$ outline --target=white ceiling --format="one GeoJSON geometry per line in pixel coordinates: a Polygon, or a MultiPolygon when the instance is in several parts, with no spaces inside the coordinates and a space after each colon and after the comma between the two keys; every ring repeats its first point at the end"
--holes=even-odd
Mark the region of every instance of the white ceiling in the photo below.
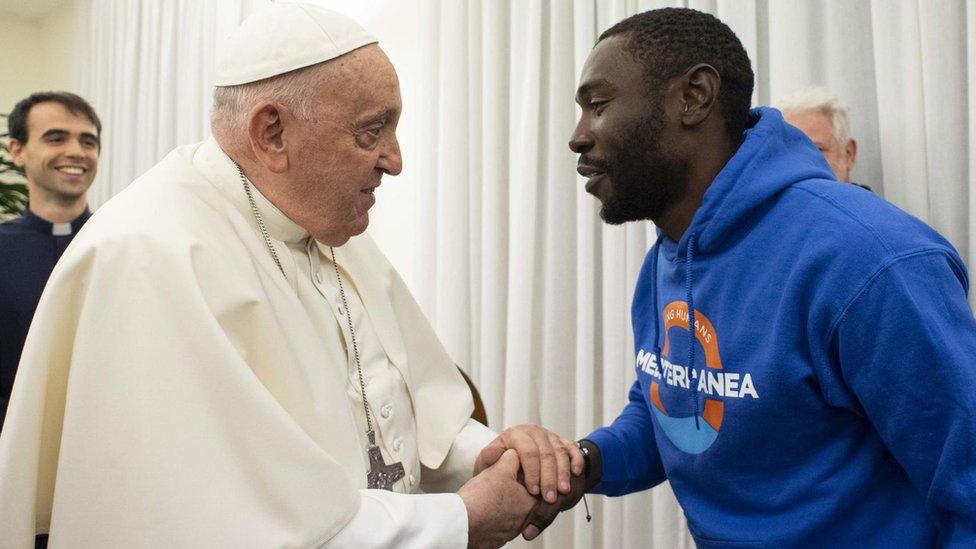
{"type": "MultiPolygon", "coordinates": [[[[27,18],[36,19],[42,18],[48,15],[57,8],[62,6],[66,8],[70,7],[70,0],[0,0],[0,12],[8,13],[27,18]]],[[[0,13],[1,18],[4,13],[0,13]]]]}

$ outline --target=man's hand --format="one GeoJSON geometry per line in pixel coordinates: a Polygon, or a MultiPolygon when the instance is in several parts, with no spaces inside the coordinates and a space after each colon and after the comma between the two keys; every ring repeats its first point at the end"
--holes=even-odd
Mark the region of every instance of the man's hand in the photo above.
{"type": "Polygon", "coordinates": [[[528,424],[524,424],[508,428],[482,450],[475,463],[475,475],[496,462],[506,450],[515,449],[521,464],[525,485],[530,494],[537,495],[541,494],[546,502],[553,503],[557,502],[557,494],[568,494],[571,488],[570,477],[581,473],[583,469],[583,456],[574,442],[560,437],[541,427],[528,424]]]}
{"type": "Polygon", "coordinates": [[[469,530],[469,548],[493,548],[500,547],[518,535],[526,521],[526,517],[535,504],[537,500],[526,491],[524,486],[517,481],[519,459],[514,451],[505,451],[495,463],[466,483],[458,492],[467,509],[469,530]]]}
{"type": "Polygon", "coordinates": [[[588,440],[584,440],[582,443],[589,453],[587,460],[587,465],[581,475],[575,475],[570,479],[571,489],[565,494],[561,494],[553,504],[539,499],[523,525],[522,534],[524,539],[531,540],[535,538],[554,521],[559,512],[573,508],[579,501],[585,493],[599,483],[602,476],[602,458],[598,447],[588,440]]]}

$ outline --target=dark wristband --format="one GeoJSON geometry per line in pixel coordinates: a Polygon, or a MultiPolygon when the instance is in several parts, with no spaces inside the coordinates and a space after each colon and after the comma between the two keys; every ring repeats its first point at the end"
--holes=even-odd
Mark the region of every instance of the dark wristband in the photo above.
{"type": "Polygon", "coordinates": [[[578,441],[578,445],[584,456],[584,468],[583,475],[585,479],[585,492],[589,492],[594,487],[599,484],[602,478],[602,456],[599,447],[591,441],[587,439],[582,439],[578,441]]]}

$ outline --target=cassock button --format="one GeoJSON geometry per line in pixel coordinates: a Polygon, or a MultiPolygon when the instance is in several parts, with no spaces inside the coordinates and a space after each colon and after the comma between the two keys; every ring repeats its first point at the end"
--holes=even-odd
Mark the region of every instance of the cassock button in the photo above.
{"type": "Polygon", "coordinates": [[[381,415],[384,419],[388,419],[392,414],[393,409],[393,405],[391,404],[386,404],[381,410],[381,415]]]}
{"type": "Polygon", "coordinates": [[[392,445],[393,451],[398,453],[401,450],[402,446],[402,438],[398,438],[393,441],[392,445]]]}

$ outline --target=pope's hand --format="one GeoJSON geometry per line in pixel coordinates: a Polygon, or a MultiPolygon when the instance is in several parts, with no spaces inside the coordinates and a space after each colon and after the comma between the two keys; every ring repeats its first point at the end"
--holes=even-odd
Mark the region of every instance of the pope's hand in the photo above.
{"type": "Polygon", "coordinates": [[[519,461],[515,451],[507,451],[492,465],[466,483],[458,492],[467,509],[469,532],[469,548],[493,548],[500,547],[518,535],[536,501],[517,480],[519,461]]]}
{"type": "Polygon", "coordinates": [[[517,452],[524,477],[524,485],[533,496],[541,494],[545,501],[555,504],[558,494],[568,494],[571,488],[570,477],[581,473],[584,465],[583,456],[574,442],[560,437],[545,429],[536,425],[524,424],[508,428],[482,450],[475,463],[475,475],[495,463],[508,450],[513,449],[517,452]]]}

